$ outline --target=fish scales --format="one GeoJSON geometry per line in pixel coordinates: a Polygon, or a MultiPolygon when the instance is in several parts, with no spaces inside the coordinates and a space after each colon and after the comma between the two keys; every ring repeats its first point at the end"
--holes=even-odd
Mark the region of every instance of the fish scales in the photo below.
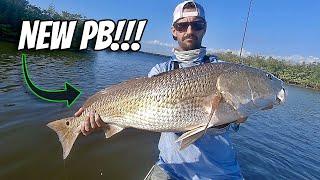
{"type": "MultiPolygon", "coordinates": [[[[181,71],[174,71],[150,78],[140,78],[124,82],[120,84],[104,90],[95,95],[84,104],[84,107],[89,110],[94,109],[102,118],[105,123],[113,123],[127,127],[132,127],[140,129],[146,129],[155,131],[172,130],[178,131],[183,130],[189,130],[185,127],[193,127],[207,122],[206,114],[201,106],[202,99],[197,97],[204,97],[215,93],[216,87],[216,79],[219,71],[223,72],[226,67],[214,66],[202,66],[202,68],[195,68],[185,69],[181,71]]],[[[87,117],[87,112],[82,115],[87,117]]]]}
{"type": "Polygon", "coordinates": [[[176,140],[181,143],[181,148],[185,148],[199,138],[205,133],[207,128],[227,124],[246,117],[260,110],[269,109],[285,100],[285,91],[283,87],[283,82],[269,73],[261,70],[243,65],[231,63],[219,63],[201,65],[182,69],[178,69],[168,72],[159,74],[150,78],[146,77],[132,79],[116,85],[111,86],[98,92],[87,100],[83,106],[84,111],[80,117],[71,117],[58,120],[52,122],[47,125],[57,133],[63,148],[63,157],[66,158],[71,150],[73,144],[80,132],[80,125],[94,109],[97,113],[106,124],[105,131],[106,139],[128,127],[159,132],[186,132],[176,140]]]}

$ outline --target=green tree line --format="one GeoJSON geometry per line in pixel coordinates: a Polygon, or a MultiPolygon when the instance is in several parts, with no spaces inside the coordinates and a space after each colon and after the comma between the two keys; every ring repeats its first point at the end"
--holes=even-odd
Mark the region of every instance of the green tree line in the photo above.
{"type": "Polygon", "coordinates": [[[287,83],[320,90],[320,63],[316,63],[308,64],[304,63],[300,64],[296,64],[283,60],[279,60],[272,57],[266,57],[257,55],[255,56],[250,56],[239,58],[241,57],[230,52],[225,53],[219,53],[217,54],[219,58],[230,62],[238,63],[242,62],[247,65],[263,69],[273,74],[283,80],[287,83]]]}
{"type": "Polygon", "coordinates": [[[42,9],[36,6],[32,5],[26,0],[0,0],[0,40],[10,41],[18,43],[21,29],[22,21],[47,20],[76,20],[78,21],[76,29],[74,35],[71,47],[74,48],[78,48],[80,44],[82,34],[83,24],[85,17],[79,14],[74,14],[63,11],[59,14],[55,9],[53,5],[50,5],[48,9],[42,9]]]}
{"type": "MultiPolygon", "coordinates": [[[[39,7],[32,5],[26,0],[0,0],[0,40],[2,40],[18,42],[20,34],[22,21],[27,20],[31,21],[38,20],[78,20],[77,26],[73,38],[71,48],[77,49],[80,45],[83,27],[83,23],[86,17],[79,14],[74,14],[63,11],[59,14],[51,4],[48,9],[40,9],[39,7]]],[[[267,71],[272,73],[286,82],[290,84],[295,84],[320,90],[320,64],[293,64],[283,60],[279,60],[271,57],[257,56],[248,56],[242,58],[243,62],[248,65],[251,66],[264,69],[267,71]]],[[[239,63],[241,61],[240,57],[230,52],[228,53],[219,53],[218,56],[222,59],[227,61],[239,63]]],[[[93,46],[94,42],[89,43],[89,47],[93,46]]]]}

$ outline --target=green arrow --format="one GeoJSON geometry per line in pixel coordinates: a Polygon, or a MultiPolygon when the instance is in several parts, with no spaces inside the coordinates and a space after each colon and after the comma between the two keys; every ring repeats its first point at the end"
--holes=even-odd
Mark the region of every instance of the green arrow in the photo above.
{"type": "Polygon", "coordinates": [[[81,91],[80,91],[67,82],[65,82],[64,87],[64,89],[60,90],[47,90],[40,88],[34,84],[31,80],[29,76],[26,60],[26,54],[22,54],[22,69],[24,77],[25,82],[33,94],[44,100],[51,102],[65,102],[67,106],[67,107],[71,107],[81,95],[81,91]]]}

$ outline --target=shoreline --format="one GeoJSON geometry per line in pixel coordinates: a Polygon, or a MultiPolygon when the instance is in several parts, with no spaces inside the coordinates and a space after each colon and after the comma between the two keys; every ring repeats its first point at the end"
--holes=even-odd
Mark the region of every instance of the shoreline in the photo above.
{"type": "MultiPolygon", "coordinates": [[[[314,87],[309,85],[299,84],[294,82],[290,82],[290,80],[284,79],[282,79],[286,85],[296,86],[299,87],[307,89],[311,89],[313,90],[320,91],[320,87],[314,87]]],[[[136,53],[139,53],[149,55],[160,57],[166,58],[170,58],[172,56],[166,55],[155,53],[143,51],[139,51],[136,53]]],[[[15,44],[14,42],[7,41],[2,39],[1,41],[0,39],[0,43],[4,43],[15,44]]],[[[95,52],[92,50],[82,50],[78,52],[84,53],[91,52],[95,52]]],[[[64,50],[61,52],[69,51],[73,52],[77,52],[77,50],[71,49],[69,50],[64,50]]],[[[37,51],[35,50],[30,50],[30,52],[34,53],[37,51]]],[[[47,50],[40,50],[40,51],[44,52],[47,50]]],[[[19,52],[18,49],[17,52],[19,52]]],[[[107,50],[106,52],[108,52],[107,50]]]]}
{"type": "Polygon", "coordinates": [[[306,89],[316,90],[314,91],[320,91],[320,88],[312,87],[311,87],[307,85],[298,84],[286,82],[287,81],[283,80],[286,86],[287,85],[303,88],[306,89]]]}
{"type": "Polygon", "coordinates": [[[142,51],[138,51],[138,53],[146,54],[151,55],[157,56],[160,57],[169,58],[172,56],[166,55],[155,53],[148,52],[142,51]]]}
{"type": "MultiPolygon", "coordinates": [[[[320,88],[314,87],[313,87],[309,85],[298,84],[293,82],[290,82],[290,80],[282,79],[285,84],[287,85],[294,86],[302,88],[316,90],[316,91],[320,91],[320,88]]],[[[148,52],[140,51],[138,53],[146,54],[151,55],[158,56],[162,57],[169,58],[170,56],[160,54],[148,52]]]]}

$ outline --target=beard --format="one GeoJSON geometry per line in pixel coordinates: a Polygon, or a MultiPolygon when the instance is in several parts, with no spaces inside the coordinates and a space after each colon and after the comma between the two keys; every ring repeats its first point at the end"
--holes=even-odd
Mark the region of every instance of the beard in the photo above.
{"type": "Polygon", "coordinates": [[[183,42],[178,42],[180,47],[181,47],[181,49],[186,51],[200,48],[201,47],[201,43],[198,41],[194,41],[190,42],[186,41],[181,41],[183,42]]]}
{"type": "Polygon", "coordinates": [[[201,46],[201,39],[199,42],[199,38],[197,36],[190,34],[189,34],[185,36],[180,40],[178,40],[178,42],[179,46],[183,49],[182,50],[186,51],[200,48],[201,46]]]}

